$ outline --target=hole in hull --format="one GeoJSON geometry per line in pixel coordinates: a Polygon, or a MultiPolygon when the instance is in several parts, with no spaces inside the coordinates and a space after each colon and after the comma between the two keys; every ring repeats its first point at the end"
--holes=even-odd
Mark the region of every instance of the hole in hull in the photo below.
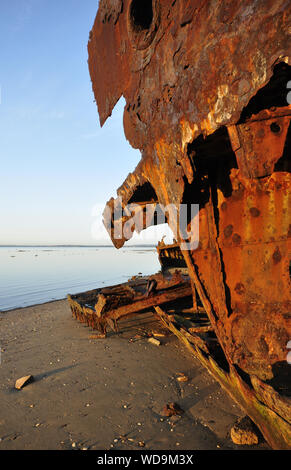
{"type": "Polygon", "coordinates": [[[132,26],[136,31],[146,30],[149,29],[153,20],[153,11],[152,0],[133,0],[131,4],[130,11],[130,15],[132,26]]]}

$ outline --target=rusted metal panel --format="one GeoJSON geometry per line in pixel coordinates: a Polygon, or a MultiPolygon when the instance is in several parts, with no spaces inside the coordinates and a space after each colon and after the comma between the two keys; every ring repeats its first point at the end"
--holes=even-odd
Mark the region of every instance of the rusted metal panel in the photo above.
{"type": "Polygon", "coordinates": [[[254,373],[265,379],[272,377],[272,365],[286,360],[286,346],[290,337],[291,323],[290,255],[291,251],[290,225],[291,183],[290,174],[274,173],[271,177],[261,180],[244,179],[238,170],[233,170],[231,177],[233,193],[226,199],[220,191],[218,196],[219,234],[217,241],[218,252],[215,246],[211,247],[210,243],[192,253],[193,260],[198,267],[201,280],[218,318],[219,333],[232,363],[237,364],[248,373],[254,373]]]}
{"type": "Polygon", "coordinates": [[[271,175],[275,169],[275,165],[283,154],[285,143],[291,120],[291,106],[284,108],[280,108],[271,112],[264,111],[255,116],[255,120],[248,120],[246,123],[235,126],[230,126],[229,131],[233,149],[237,157],[238,166],[242,173],[247,178],[258,178],[271,175]]]}

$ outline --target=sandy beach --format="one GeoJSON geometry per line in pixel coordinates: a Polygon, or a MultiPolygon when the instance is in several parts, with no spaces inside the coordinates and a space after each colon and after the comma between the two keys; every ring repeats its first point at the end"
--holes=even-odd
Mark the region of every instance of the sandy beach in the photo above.
{"type": "MultiPolygon", "coordinates": [[[[162,449],[198,450],[203,449],[240,449],[248,447],[234,445],[230,438],[230,428],[243,413],[177,339],[171,334],[162,338],[160,347],[150,344],[146,338],[134,339],[135,335],[144,331],[161,330],[161,326],[150,312],[122,321],[120,334],[109,334],[106,339],[89,339],[94,331],[72,319],[67,301],[63,300],[7,312],[0,314],[1,348],[0,387],[1,412],[0,417],[0,449],[42,449],[46,450],[61,449],[141,449],[157,450],[162,449]],[[184,412],[180,417],[164,418],[161,413],[164,405],[171,402],[177,403],[184,412]],[[16,379],[29,374],[33,375],[34,381],[19,391],[14,388],[16,379]],[[183,373],[189,378],[188,382],[177,382],[178,373],[183,373]]],[[[254,449],[267,449],[267,445],[262,441],[254,449]]]]}

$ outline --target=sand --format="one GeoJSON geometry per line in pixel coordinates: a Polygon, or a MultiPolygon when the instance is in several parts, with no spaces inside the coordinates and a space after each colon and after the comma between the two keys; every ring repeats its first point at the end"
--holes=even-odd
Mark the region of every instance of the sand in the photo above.
{"type": "MultiPolygon", "coordinates": [[[[94,332],[89,328],[73,319],[66,300],[0,313],[1,364],[0,369],[0,449],[24,450],[85,449],[107,450],[112,449],[144,449],[156,450],[243,449],[230,441],[230,428],[243,413],[200,364],[173,335],[159,338],[162,343],[159,347],[149,343],[146,338],[130,340],[144,329],[149,331],[161,328],[151,313],[141,314],[123,322],[120,334],[111,333],[106,339],[89,339],[94,332]],[[164,404],[175,402],[185,411],[180,418],[168,418],[161,415],[164,404]],[[17,378],[32,374],[35,380],[19,391],[14,388],[17,378]],[[188,382],[177,382],[178,373],[183,373],[190,378],[188,382]]],[[[255,449],[268,448],[263,441],[255,449]]]]}

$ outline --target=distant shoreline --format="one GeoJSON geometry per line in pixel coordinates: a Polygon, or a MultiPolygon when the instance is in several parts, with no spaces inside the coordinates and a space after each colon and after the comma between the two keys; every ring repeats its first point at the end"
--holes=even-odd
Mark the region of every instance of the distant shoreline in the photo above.
{"type": "MultiPolygon", "coordinates": [[[[17,245],[0,245],[0,248],[17,248],[21,247],[32,248],[72,248],[76,247],[77,248],[116,248],[112,245],[34,245],[21,244],[17,245]]],[[[122,248],[156,248],[156,244],[138,244],[134,245],[128,245],[122,248]]]]}
{"type": "Polygon", "coordinates": [[[46,304],[52,304],[54,303],[67,301],[67,296],[64,296],[64,297],[57,299],[50,300],[42,302],[39,302],[34,304],[17,307],[6,310],[5,309],[3,310],[0,309],[0,314],[8,314],[15,311],[33,308],[41,306],[43,306],[46,304]]]}
{"type": "Polygon", "coordinates": [[[58,245],[28,246],[0,246],[1,277],[0,310],[7,311],[55,300],[64,299],[68,293],[73,294],[124,282],[133,276],[141,273],[147,275],[159,270],[160,266],[156,249],[151,246],[133,246],[118,250],[113,247],[93,246],[62,246],[58,245]]]}

